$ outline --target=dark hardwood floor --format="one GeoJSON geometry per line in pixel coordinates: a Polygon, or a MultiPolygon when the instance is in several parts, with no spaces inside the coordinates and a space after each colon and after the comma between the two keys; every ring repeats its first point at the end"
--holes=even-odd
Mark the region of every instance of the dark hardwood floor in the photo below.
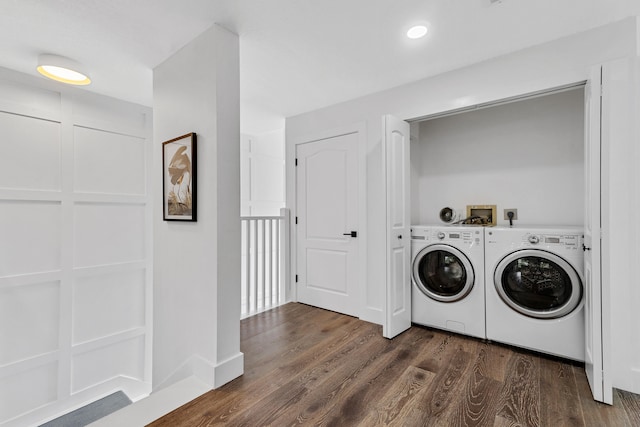
{"type": "Polygon", "coordinates": [[[640,426],[640,396],[615,390],[613,407],[593,401],[582,366],[513,348],[416,326],[392,340],[383,339],[380,327],[351,317],[297,303],[291,303],[241,321],[241,348],[245,355],[245,375],[220,388],[211,391],[154,422],[150,426],[157,427],[230,425],[235,426],[289,426],[293,425],[362,426],[386,425],[423,426],[640,426]]]}

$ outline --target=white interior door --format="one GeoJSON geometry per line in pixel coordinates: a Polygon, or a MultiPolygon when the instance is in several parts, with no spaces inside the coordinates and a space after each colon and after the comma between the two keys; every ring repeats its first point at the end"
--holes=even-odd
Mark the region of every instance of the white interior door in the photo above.
{"type": "Polygon", "coordinates": [[[302,144],[296,146],[297,229],[297,298],[299,302],[354,316],[360,316],[358,269],[358,164],[358,133],[349,133],[302,144]]]}
{"type": "Polygon", "coordinates": [[[601,210],[602,204],[601,192],[602,150],[602,67],[593,67],[585,93],[585,236],[584,241],[585,285],[585,371],[595,400],[612,404],[612,389],[609,369],[607,369],[608,349],[604,346],[603,331],[602,256],[601,210]]]}
{"type": "Polygon", "coordinates": [[[383,327],[383,337],[392,338],[409,328],[411,324],[411,299],[410,258],[411,254],[410,235],[410,201],[409,196],[410,174],[410,127],[408,123],[392,116],[388,115],[383,117],[383,143],[385,158],[387,216],[387,270],[385,316],[383,327]]]}

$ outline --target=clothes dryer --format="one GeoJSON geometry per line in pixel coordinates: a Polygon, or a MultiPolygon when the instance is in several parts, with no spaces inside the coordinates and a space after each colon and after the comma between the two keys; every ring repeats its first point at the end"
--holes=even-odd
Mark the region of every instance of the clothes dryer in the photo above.
{"type": "Polygon", "coordinates": [[[411,230],[412,246],[412,322],[418,324],[437,328],[480,338],[485,338],[484,273],[484,252],[483,241],[484,237],[482,228],[470,226],[413,226],[411,230]]]}
{"type": "Polygon", "coordinates": [[[584,311],[583,270],[584,266],[582,246],[583,240],[583,228],[566,227],[558,228],[508,228],[496,227],[485,229],[485,246],[486,330],[488,339],[566,358],[584,361],[584,311]]]}

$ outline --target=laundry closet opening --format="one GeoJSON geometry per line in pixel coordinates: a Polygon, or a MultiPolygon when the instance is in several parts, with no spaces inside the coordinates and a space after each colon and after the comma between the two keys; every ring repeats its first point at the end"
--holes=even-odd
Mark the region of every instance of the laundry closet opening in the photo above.
{"type": "Polygon", "coordinates": [[[584,84],[579,84],[572,87],[553,90],[546,94],[536,94],[516,100],[508,100],[415,120],[411,124],[411,224],[443,224],[438,214],[445,207],[451,207],[462,220],[467,214],[467,205],[496,205],[496,225],[509,225],[504,215],[504,209],[518,209],[514,226],[583,226],[584,220],[584,84]]]}

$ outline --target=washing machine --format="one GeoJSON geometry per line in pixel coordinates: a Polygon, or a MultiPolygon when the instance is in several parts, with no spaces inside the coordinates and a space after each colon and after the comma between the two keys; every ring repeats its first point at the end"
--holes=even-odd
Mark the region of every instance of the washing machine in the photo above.
{"type": "Polygon", "coordinates": [[[583,241],[583,229],[578,227],[546,228],[509,228],[495,227],[485,229],[486,334],[488,339],[578,361],[584,361],[584,308],[583,271],[584,265],[582,245],[583,241]]]}
{"type": "Polygon", "coordinates": [[[482,228],[475,226],[412,226],[411,231],[412,259],[412,322],[418,324],[485,339],[484,250],[483,241],[484,237],[482,228]]]}

